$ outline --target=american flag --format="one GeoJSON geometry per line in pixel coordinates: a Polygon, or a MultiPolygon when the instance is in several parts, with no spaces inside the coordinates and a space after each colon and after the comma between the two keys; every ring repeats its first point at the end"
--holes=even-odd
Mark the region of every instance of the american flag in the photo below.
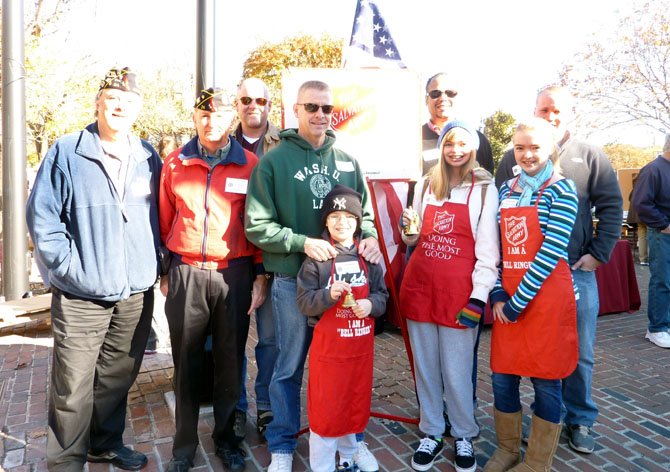
{"type": "MultiPolygon", "coordinates": [[[[404,208],[407,202],[409,183],[407,179],[398,181],[372,181],[370,187],[375,208],[376,224],[385,255],[385,281],[392,299],[387,305],[387,320],[399,327],[403,322],[398,309],[398,291],[405,262],[405,246],[402,242],[398,226],[404,208]]],[[[345,49],[343,56],[345,68],[406,68],[402,60],[385,20],[381,15],[376,0],[358,0],[357,4],[349,47],[345,49]]]]}
{"type": "Polygon", "coordinates": [[[381,15],[375,0],[358,0],[354,20],[349,48],[345,51],[344,58],[346,67],[405,67],[385,20],[381,15]]]}

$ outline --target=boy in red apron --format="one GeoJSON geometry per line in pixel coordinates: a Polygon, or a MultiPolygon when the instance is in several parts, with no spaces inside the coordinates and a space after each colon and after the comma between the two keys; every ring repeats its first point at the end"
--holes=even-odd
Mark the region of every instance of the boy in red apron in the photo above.
{"type": "Polygon", "coordinates": [[[352,189],[338,184],[324,198],[321,214],[325,229],[323,236],[338,250],[338,255],[333,259],[322,262],[309,258],[305,260],[297,277],[297,303],[302,313],[310,317],[309,323],[314,329],[309,355],[308,416],[310,427],[310,466],[313,472],[358,471],[353,459],[357,449],[356,434],[364,430],[369,420],[371,403],[374,338],[374,319],[370,316],[379,316],[384,313],[388,296],[381,266],[367,263],[358,255],[358,237],[362,213],[361,196],[352,189]],[[335,454],[338,450],[341,464],[336,469],[335,454]]]}
{"type": "Polygon", "coordinates": [[[451,422],[450,434],[454,437],[455,458],[454,465],[457,472],[474,472],[477,467],[472,440],[480,432],[474,416],[472,372],[478,326],[487,298],[497,279],[497,264],[499,260],[498,228],[496,220],[497,195],[491,174],[477,165],[476,152],[479,143],[477,131],[465,122],[451,121],[446,124],[439,139],[440,161],[432,170],[427,185],[420,180],[415,187],[426,191],[417,191],[413,205],[419,213],[409,208],[403,214],[403,223],[406,227],[414,216],[419,217],[420,233],[414,237],[403,236],[404,241],[415,248],[404,276],[400,291],[400,305],[407,322],[415,369],[417,394],[420,406],[420,429],[424,436],[412,458],[411,465],[415,471],[429,470],[443,447],[442,435],[445,430],[443,403],[445,399],[451,422]]]}
{"type": "Polygon", "coordinates": [[[567,260],[567,246],[577,214],[577,196],[574,184],[560,175],[557,150],[551,126],[545,120],[533,119],[517,126],[513,138],[515,159],[521,170],[520,175],[501,185],[499,215],[502,255],[501,275],[491,295],[494,318],[491,352],[491,363],[494,398],[494,415],[498,448],[484,470],[490,472],[511,470],[516,472],[549,471],[561,432],[561,379],[567,377],[576,367],[578,354],[576,324],[576,294],[567,260]],[[535,390],[535,401],[529,443],[523,463],[519,463],[522,415],[519,393],[519,384],[521,376],[530,378],[535,390]]]}

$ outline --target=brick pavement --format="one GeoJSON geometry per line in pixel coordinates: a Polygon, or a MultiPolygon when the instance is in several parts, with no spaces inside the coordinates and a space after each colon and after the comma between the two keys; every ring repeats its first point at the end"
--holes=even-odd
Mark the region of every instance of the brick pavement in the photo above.
{"type": "MultiPolygon", "coordinates": [[[[554,462],[554,471],[670,471],[670,382],[669,378],[670,350],[657,348],[643,338],[646,324],[646,293],[648,269],[636,265],[643,302],[642,311],[632,314],[609,315],[599,318],[594,379],[594,396],[600,408],[600,415],[594,429],[597,439],[597,450],[591,455],[578,454],[568,448],[564,434],[554,462]]],[[[51,353],[49,332],[45,331],[14,332],[13,337],[0,337],[0,470],[15,472],[37,472],[46,470],[45,454],[48,375],[51,353]]],[[[158,353],[146,357],[140,374],[130,393],[125,441],[149,456],[149,463],[145,471],[163,471],[170,457],[174,423],[164,395],[171,387],[172,363],[167,349],[161,348],[158,353]]],[[[376,337],[373,400],[373,411],[418,418],[418,410],[409,366],[400,334],[396,329],[390,329],[376,337]]],[[[410,471],[408,464],[419,439],[416,425],[372,418],[366,431],[370,449],[374,451],[384,471],[410,471]]],[[[490,329],[484,329],[479,355],[478,384],[479,407],[477,417],[482,427],[481,438],[474,443],[479,464],[483,465],[495,448],[492,412],[492,399],[489,364],[490,329]]],[[[223,470],[211,441],[212,415],[203,414],[199,426],[202,447],[198,449],[195,471],[223,470]]],[[[251,398],[246,445],[248,471],[264,470],[269,462],[268,450],[259,441],[254,428],[255,406],[251,398]]],[[[299,439],[294,471],[307,471],[308,451],[306,436],[299,439]]],[[[250,356],[248,388],[253,391],[255,333],[252,328],[247,351],[250,356]]],[[[448,444],[434,470],[452,471],[453,449],[448,444]]],[[[526,409],[532,399],[532,388],[525,380],[522,385],[522,400],[526,409]]],[[[92,472],[110,472],[110,465],[90,464],[88,470],[92,472]]],[[[159,323],[159,337],[164,335],[164,323],[159,323]]]]}

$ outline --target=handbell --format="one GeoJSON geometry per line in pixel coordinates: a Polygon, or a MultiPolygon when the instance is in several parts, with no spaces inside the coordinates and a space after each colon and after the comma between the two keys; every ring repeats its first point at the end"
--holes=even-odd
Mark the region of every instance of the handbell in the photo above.
{"type": "Polygon", "coordinates": [[[342,305],[342,307],[348,308],[356,306],[357,304],[356,300],[352,292],[347,292],[347,293],[344,298],[342,305]]]}
{"type": "Polygon", "coordinates": [[[412,218],[409,224],[403,228],[404,235],[411,236],[418,234],[419,232],[419,217],[417,213],[414,213],[412,218]]]}

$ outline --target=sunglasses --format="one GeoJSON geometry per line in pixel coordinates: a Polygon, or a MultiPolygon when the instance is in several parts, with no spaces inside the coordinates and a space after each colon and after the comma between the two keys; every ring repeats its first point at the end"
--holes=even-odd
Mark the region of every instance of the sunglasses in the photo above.
{"type": "Polygon", "coordinates": [[[246,96],[244,97],[240,97],[239,100],[242,104],[246,106],[250,104],[255,100],[256,104],[260,106],[264,106],[267,104],[268,100],[265,98],[261,97],[253,99],[253,98],[246,96]]]}
{"type": "Polygon", "coordinates": [[[307,112],[312,113],[316,112],[321,108],[324,114],[331,114],[334,109],[334,105],[320,105],[312,103],[299,103],[296,105],[302,105],[307,112]]]}
{"type": "Polygon", "coordinates": [[[437,99],[440,98],[444,93],[448,98],[452,98],[456,97],[458,92],[453,90],[445,90],[443,91],[435,89],[428,92],[428,96],[433,99],[437,99]]]}

